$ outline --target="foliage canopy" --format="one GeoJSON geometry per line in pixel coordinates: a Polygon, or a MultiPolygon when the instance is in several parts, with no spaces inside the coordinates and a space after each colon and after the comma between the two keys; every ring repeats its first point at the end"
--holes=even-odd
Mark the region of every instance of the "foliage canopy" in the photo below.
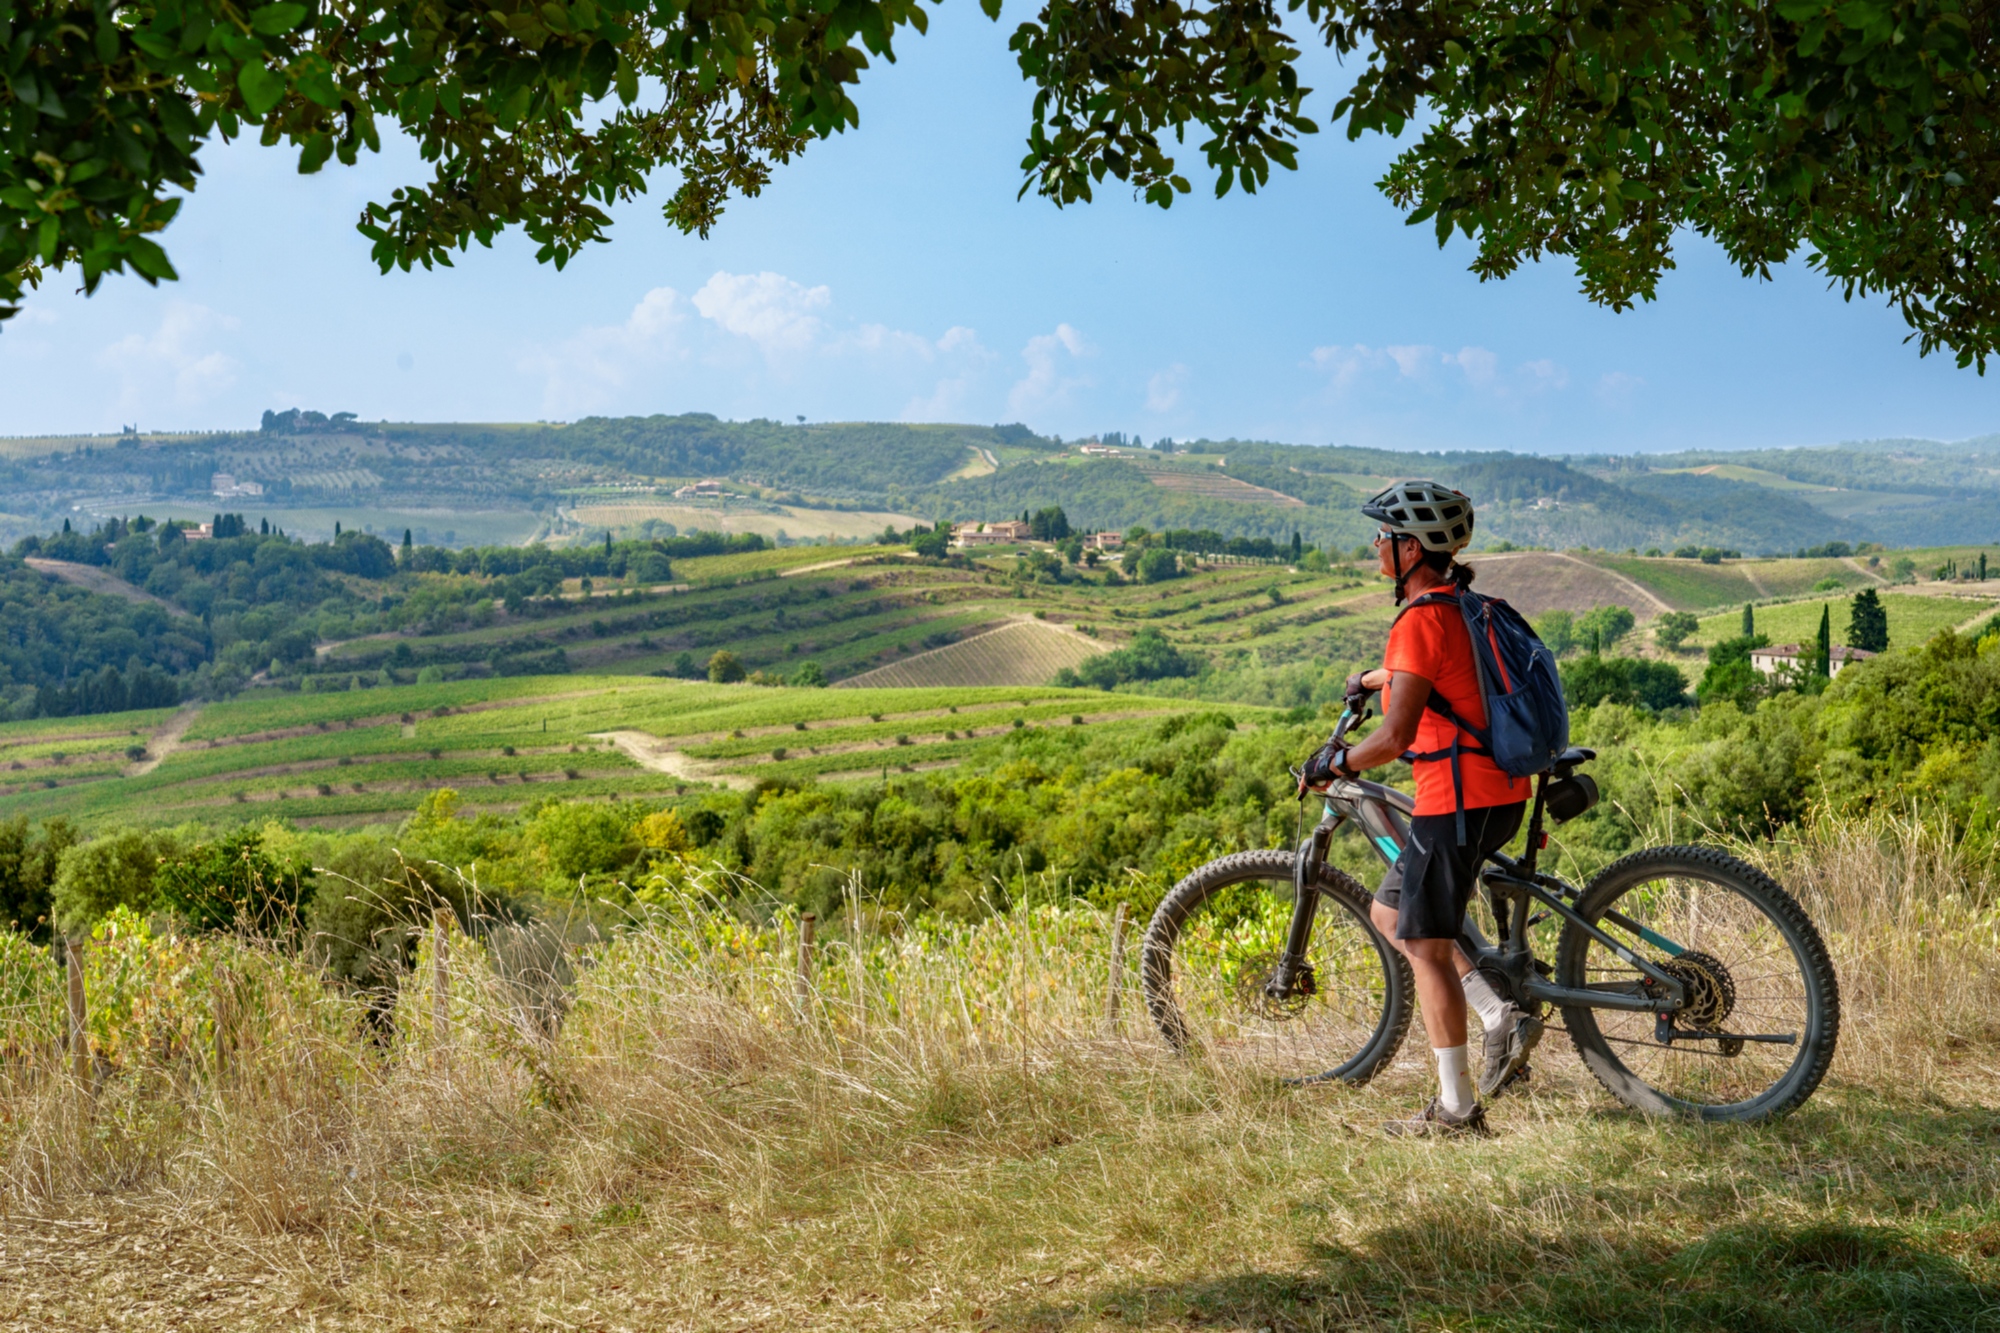
{"type": "MultiPolygon", "coordinates": [[[[1023,184],[1061,204],[1088,201],[1107,177],[1163,207],[1193,188],[1170,147],[1193,129],[1218,193],[1266,184],[1273,166],[1295,168],[1298,138],[1317,131],[1296,66],[1304,38],[1362,58],[1361,74],[1330,115],[1351,136],[1425,126],[1379,184],[1412,221],[1476,240],[1475,272],[1496,279],[1547,253],[1573,259],[1589,299],[1620,309],[1653,297],[1679,229],[1714,238],[1746,275],[1760,275],[1800,250],[1849,296],[1882,294],[1899,307],[1925,352],[1943,348],[1982,368],[2000,327],[1992,199],[2000,192],[1989,17],[1967,0],[1721,0],[1712,4],[1450,0],[1418,7],[1367,0],[1137,4],[1049,0],[1009,43],[1035,93],[1023,184]]],[[[379,147],[383,122],[414,140],[433,175],[365,208],[360,224],[382,269],[451,263],[451,253],[519,224],[558,267],[606,232],[609,204],[634,197],[663,168],[679,179],[663,213],[678,228],[706,234],[730,196],[758,194],[774,166],[860,119],[848,90],[902,28],[927,29],[920,0],[859,0],[833,7],[774,0],[643,6],[635,0],[501,0],[482,10],[416,0],[376,6],[162,0],[115,6],[68,0],[6,0],[0,21],[0,311],[50,267],[75,265],[92,291],[106,273],[129,269],[150,283],[176,276],[156,239],[196,180],[201,145],[249,132],[296,147],[305,173],[379,147]]]]}

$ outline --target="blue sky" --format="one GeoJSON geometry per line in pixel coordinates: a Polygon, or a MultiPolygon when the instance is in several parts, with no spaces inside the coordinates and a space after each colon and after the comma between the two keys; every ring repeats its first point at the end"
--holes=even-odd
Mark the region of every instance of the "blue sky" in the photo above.
{"type": "MultiPolygon", "coordinates": [[[[658,218],[671,181],[620,213],[612,238],[557,274],[516,235],[446,271],[378,276],[352,223],[364,202],[421,173],[407,149],[300,178],[289,152],[242,144],[208,151],[205,182],[164,239],[184,279],[156,290],[116,278],[86,300],[59,274],[0,335],[0,433],[253,427],[264,408],[306,407],[395,420],[526,420],[701,410],[728,417],[1020,422],[1068,436],[1104,431],[1417,448],[1501,448],[1543,452],[1800,445],[1898,435],[1953,439],[2000,431],[2000,384],[1904,345],[1901,320],[1880,304],[1845,304],[1800,264],[1765,284],[1740,279],[1712,247],[1685,237],[1656,304],[1615,316],[1583,301],[1566,266],[1549,262],[1487,285],[1465,273],[1466,247],[1437,250],[1428,228],[1409,228],[1373,187],[1392,145],[1322,133],[1262,195],[1214,200],[1203,190],[1164,213],[1111,190],[1079,209],[1016,196],[1029,96],[1005,48],[1007,31],[962,2],[936,12],[931,31],[863,79],[861,130],[814,147],[759,199],[734,203],[709,241],[681,236],[658,218]]],[[[1322,53],[1308,63],[1319,120],[1329,111],[1341,70],[1322,53]]]]}

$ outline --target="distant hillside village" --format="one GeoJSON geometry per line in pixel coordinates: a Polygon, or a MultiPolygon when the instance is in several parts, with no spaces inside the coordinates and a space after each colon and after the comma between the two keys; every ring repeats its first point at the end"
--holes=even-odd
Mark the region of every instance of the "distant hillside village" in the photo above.
{"type": "MultiPolygon", "coordinates": [[[[1008,545],[1040,540],[1051,541],[1061,539],[1049,534],[1035,534],[1031,520],[1006,520],[997,522],[967,522],[954,525],[951,540],[952,547],[963,548],[1008,545]]],[[[1082,537],[1083,550],[1118,551],[1123,545],[1123,536],[1119,531],[1093,532],[1082,537]]]]}

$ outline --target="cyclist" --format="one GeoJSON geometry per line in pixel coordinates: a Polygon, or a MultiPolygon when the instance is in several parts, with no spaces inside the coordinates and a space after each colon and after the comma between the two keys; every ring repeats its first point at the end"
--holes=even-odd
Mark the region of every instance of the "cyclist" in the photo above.
{"type": "Polygon", "coordinates": [[[1454,559],[1471,538],[1475,512],[1467,495],[1428,480],[1396,483],[1368,501],[1361,511],[1381,525],[1374,540],[1382,574],[1393,579],[1397,605],[1429,599],[1402,612],[1390,632],[1383,667],[1349,678],[1348,693],[1382,690],[1383,723],[1365,739],[1323,758],[1326,767],[1346,778],[1405,756],[1413,760],[1416,796],[1408,843],[1374,896],[1371,919],[1409,959],[1440,1079],[1440,1092],[1417,1116],[1384,1127],[1396,1135],[1483,1133],[1487,1127],[1479,1095],[1494,1095],[1521,1071],[1542,1033],[1542,1023],[1498,995],[1457,945],[1482,860],[1511,840],[1521,825],[1530,782],[1505,774],[1470,736],[1429,705],[1441,698],[1457,716],[1481,728],[1487,723],[1473,652],[1461,614],[1450,599],[1473,581],[1473,570],[1454,559]],[[1467,1001],[1478,1010],[1485,1030],[1484,1068],[1476,1091],[1467,1065],[1467,1001]],[[1459,745],[1456,781],[1451,753],[1455,731],[1459,745]],[[1462,843],[1457,815],[1464,811],[1462,843]]]}

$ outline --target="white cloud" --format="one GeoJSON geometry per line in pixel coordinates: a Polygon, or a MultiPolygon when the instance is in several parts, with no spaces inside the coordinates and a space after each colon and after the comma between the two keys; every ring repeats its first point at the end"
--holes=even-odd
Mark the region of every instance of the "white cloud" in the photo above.
{"type": "Polygon", "coordinates": [[[120,378],[119,408],[195,407],[210,402],[234,385],[243,365],[215,344],[240,325],[237,319],[192,302],[173,301],[152,334],[130,334],[102,349],[98,362],[120,378]]]}
{"type": "Polygon", "coordinates": [[[1449,391],[1452,381],[1434,379],[1435,369],[1455,370],[1463,392],[1503,401],[1515,401],[1532,394],[1563,389],[1569,381],[1566,369],[1550,359],[1536,359],[1505,370],[1500,355],[1487,348],[1468,344],[1455,352],[1442,352],[1430,345],[1393,345],[1377,348],[1362,344],[1317,346],[1310,355],[1310,364],[1328,379],[1334,396],[1341,396],[1358,387],[1376,386],[1378,392],[1395,392],[1392,386],[1404,382],[1427,397],[1449,391]]]}
{"type": "Polygon", "coordinates": [[[1497,374],[1499,359],[1496,354],[1482,347],[1466,346],[1454,354],[1448,354],[1443,358],[1446,365],[1456,365],[1464,375],[1468,384],[1482,388],[1491,385],[1497,374]]]}
{"type": "Polygon", "coordinates": [[[906,421],[944,421],[965,419],[974,403],[982,375],[993,359],[992,353],[982,345],[974,329],[954,325],[932,345],[912,335],[899,335],[915,344],[921,344],[924,360],[943,362],[953,372],[937,380],[930,393],[912,398],[904,407],[899,419],[906,421]]]}
{"type": "Polygon", "coordinates": [[[664,286],[645,293],[621,324],[585,327],[558,343],[535,349],[518,364],[544,380],[544,412],[557,417],[604,411],[714,410],[766,414],[772,390],[780,388],[807,410],[836,401],[857,416],[885,416],[900,396],[907,402],[901,416],[910,420],[961,419],[982,400],[982,376],[994,358],[971,327],[953,326],[937,339],[880,324],[847,325],[837,319],[831,288],[805,285],[777,272],[740,275],[718,270],[690,297],[664,286]]]}
{"type": "Polygon", "coordinates": [[[1031,336],[1021,354],[1027,368],[1026,374],[1012,386],[1008,396],[1009,412],[1018,417],[1067,405],[1074,390],[1089,387],[1091,381],[1085,376],[1065,376],[1064,369],[1093,351],[1080,333],[1067,323],[1060,323],[1052,333],[1031,336]]]}
{"type": "Polygon", "coordinates": [[[805,352],[817,342],[824,325],[813,312],[831,305],[832,295],[829,286],[806,287],[781,274],[767,271],[752,275],[738,275],[719,271],[690,299],[702,316],[729,332],[753,341],[768,357],[805,352]]]}
{"type": "Polygon", "coordinates": [[[657,287],[645,293],[622,324],[585,327],[556,347],[536,352],[523,359],[519,368],[545,376],[544,410],[556,418],[591,411],[616,401],[621,391],[638,380],[656,373],[662,366],[688,356],[683,299],[673,287],[657,287]]]}
{"type": "Polygon", "coordinates": [[[1171,366],[1152,375],[1148,381],[1145,405],[1148,412],[1167,413],[1179,405],[1183,386],[1191,373],[1185,364],[1176,363],[1171,366]]]}
{"type": "Polygon", "coordinates": [[[1414,379],[1421,375],[1428,362],[1433,349],[1427,345],[1386,346],[1382,353],[1394,363],[1402,377],[1414,379]]]}
{"type": "Polygon", "coordinates": [[[1522,364],[1520,372],[1532,390],[1557,390],[1567,386],[1569,378],[1566,368],[1548,359],[1540,359],[1522,364]]]}

